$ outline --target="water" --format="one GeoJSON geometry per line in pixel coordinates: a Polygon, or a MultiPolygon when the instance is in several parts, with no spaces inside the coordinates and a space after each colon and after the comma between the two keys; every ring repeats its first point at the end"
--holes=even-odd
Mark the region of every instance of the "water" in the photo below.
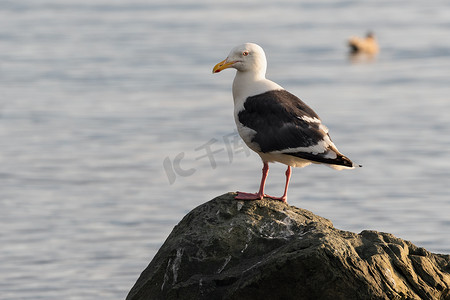
{"type": "MultiPolygon", "coordinates": [[[[450,167],[450,78],[450,5],[446,0],[427,3],[420,1],[256,1],[217,3],[206,1],[137,1],[38,0],[32,1],[1,1],[0,6],[0,188],[0,286],[2,299],[123,299],[177,222],[191,209],[227,191],[255,191],[259,184],[261,164],[258,157],[236,143],[232,115],[231,84],[234,72],[230,70],[212,76],[212,66],[224,58],[232,47],[246,41],[257,42],[265,48],[269,60],[268,77],[299,96],[315,109],[330,129],[331,136],[341,151],[365,167],[357,170],[338,172],[320,165],[294,170],[289,193],[289,204],[308,209],[331,220],[337,228],[358,232],[367,228],[389,232],[434,252],[450,253],[449,189],[450,167]],[[363,35],[369,28],[375,32],[381,45],[380,55],[372,62],[350,63],[345,42],[350,35],[363,35]],[[212,162],[205,154],[207,146],[215,151],[212,162]]],[[[281,194],[284,180],[284,166],[272,164],[267,186],[268,194],[281,194]]]]}

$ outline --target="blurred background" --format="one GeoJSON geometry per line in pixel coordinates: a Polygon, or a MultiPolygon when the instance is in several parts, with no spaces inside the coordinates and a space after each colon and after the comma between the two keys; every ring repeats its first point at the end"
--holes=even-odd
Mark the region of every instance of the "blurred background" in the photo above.
{"type": "MultiPolygon", "coordinates": [[[[338,148],[364,168],[339,172],[317,165],[294,170],[288,197],[289,204],[307,209],[332,221],[337,228],[357,232],[367,229],[389,232],[433,252],[450,254],[450,187],[450,3],[446,1],[335,1],[329,0],[233,1],[91,0],[2,0],[0,4],[0,243],[0,287],[2,299],[123,299],[176,224],[193,208],[228,191],[257,191],[262,165],[258,156],[243,147],[235,132],[231,86],[235,71],[230,69],[212,76],[212,67],[227,56],[232,47],[245,42],[256,42],[265,49],[268,60],[268,77],[303,99],[321,116],[338,148]],[[369,30],[374,32],[380,47],[379,54],[369,59],[350,59],[346,40],[354,35],[364,36],[369,30]]],[[[282,195],[285,165],[272,165],[267,184],[267,194],[282,195]]]]}

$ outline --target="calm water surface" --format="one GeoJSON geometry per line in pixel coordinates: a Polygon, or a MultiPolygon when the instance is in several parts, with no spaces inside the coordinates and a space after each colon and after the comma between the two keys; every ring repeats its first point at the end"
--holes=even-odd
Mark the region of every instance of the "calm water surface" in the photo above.
{"type": "MultiPolygon", "coordinates": [[[[0,6],[0,229],[0,299],[123,299],[141,272],[146,267],[173,227],[190,210],[218,195],[234,190],[255,191],[258,187],[261,165],[259,158],[241,145],[235,136],[231,95],[232,69],[212,76],[212,66],[226,57],[231,48],[243,42],[257,42],[265,48],[269,60],[268,77],[299,96],[316,110],[329,128],[333,139],[341,151],[365,167],[357,170],[338,172],[322,166],[294,170],[288,202],[330,219],[337,228],[358,232],[368,229],[390,232],[434,252],[450,253],[449,183],[450,175],[450,4],[446,1],[364,1],[256,1],[217,3],[205,1],[126,1],[87,0],[1,1],[0,6]],[[352,35],[364,35],[369,28],[375,32],[381,45],[381,53],[372,61],[352,62],[347,58],[346,39],[352,35]],[[215,152],[208,158],[206,148],[215,152]]],[[[272,165],[267,188],[268,194],[282,194],[285,166],[272,165]]]]}

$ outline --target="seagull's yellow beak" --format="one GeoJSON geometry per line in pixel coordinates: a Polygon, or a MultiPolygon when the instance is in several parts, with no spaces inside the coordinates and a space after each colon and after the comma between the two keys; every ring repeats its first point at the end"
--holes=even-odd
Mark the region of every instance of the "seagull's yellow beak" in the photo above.
{"type": "Polygon", "coordinates": [[[215,73],[217,73],[232,66],[235,62],[236,61],[227,62],[227,59],[224,60],[215,65],[212,72],[215,73]]]}

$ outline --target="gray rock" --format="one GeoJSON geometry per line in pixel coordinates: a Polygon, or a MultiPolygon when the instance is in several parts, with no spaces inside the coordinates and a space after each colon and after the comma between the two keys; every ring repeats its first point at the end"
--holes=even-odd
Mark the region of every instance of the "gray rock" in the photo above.
{"type": "Polygon", "coordinates": [[[450,299],[450,256],[431,253],[391,234],[365,230],[359,234],[335,229],[331,221],[305,210],[272,200],[250,201],[236,201],[233,193],[227,193],[199,206],[186,215],[174,229],[129,293],[127,300],[150,299],[436,299],[450,299]]]}

